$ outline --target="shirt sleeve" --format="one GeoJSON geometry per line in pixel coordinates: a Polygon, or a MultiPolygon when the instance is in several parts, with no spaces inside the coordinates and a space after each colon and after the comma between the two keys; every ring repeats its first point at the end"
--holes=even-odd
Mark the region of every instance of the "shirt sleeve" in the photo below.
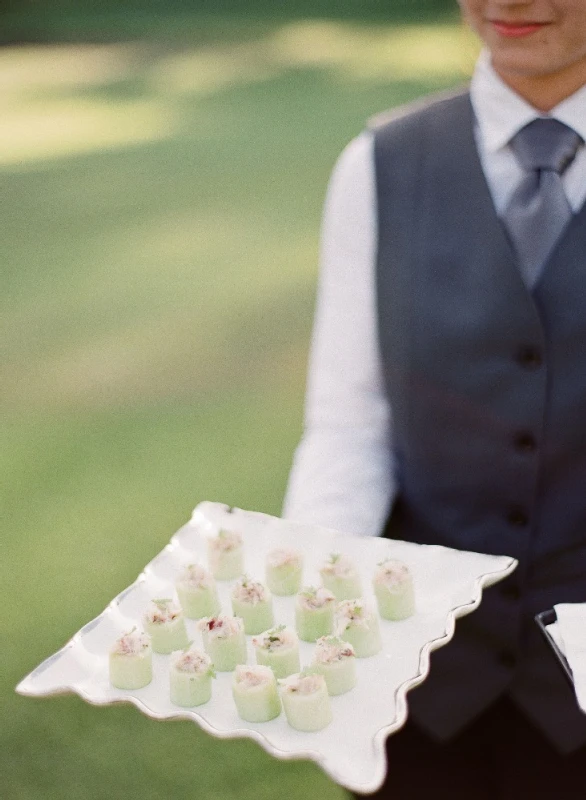
{"type": "Polygon", "coordinates": [[[377,535],[381,533],[395,495],[391,447],[391,411],[383,386],[378,345],[375,292],[376,218],[372,134],[365,132],[350,143],[338,160],[329,184],[323,217],[318,291],[309,365],[303,437],[295,453],[282,516],[361,535],[377,535]]]}

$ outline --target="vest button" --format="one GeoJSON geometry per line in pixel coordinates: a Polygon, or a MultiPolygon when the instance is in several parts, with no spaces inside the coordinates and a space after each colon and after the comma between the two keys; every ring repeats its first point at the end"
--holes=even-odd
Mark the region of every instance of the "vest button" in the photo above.
{"type": "Polygon", "coordinates": [[[516,527],[525,527],[529,524],[529,519],[528,515],[522,508],[516,507],[512,507],[509,511],[507,515],[507,519],[510,524],[516,527]]]}
{"type": "Polygon", "coordinates": [[[542,353],[540,349],[531,345],[523,345],[517,350],[516,357],[517,362],[526,369],[537,369],[542,365],[543,361],[542,353]]]}
{"type": "Polygon", "coordinates": [[[521,453],[533,453],[537,447],[537,443],[533,435],[528,432],[519,432],[514,437],[514,446],[517,451],[521,453]]]}
{"type": "Polygon", "coordinates": [[[510,651],[503,651],[499,653],[498,659],[501,665],[508,669],[514,669],[517,664],[517,659],[516,654],[510,651]]]}

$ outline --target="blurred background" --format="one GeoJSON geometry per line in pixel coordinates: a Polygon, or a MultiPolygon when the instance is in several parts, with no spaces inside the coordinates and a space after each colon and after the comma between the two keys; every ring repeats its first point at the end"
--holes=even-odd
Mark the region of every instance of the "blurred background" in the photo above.
{"type": "Polygon", "coordinates": [[[373,113],[468,78],[477,47],[458,22],[455,0],[191,0],[10,0],[1,7],[0,42],[0,493],[3,551],[0,580],[3,591],[1,693],[0,796],[5,800],[114,798],[228,800],[305,799],[310,791],[324,800],[340,800],[347,796],[311,763],[277,762],[250,741],[218,742],[188,722],[157,723],[130,707],[92,708],[73,696],[34,701],[14,695],[14,685],[130,583],[204,498],[278,515],[293,450],[300,436],[305,372],[316,280],[319,221],[328,175],[340,150],[373,113]]]}

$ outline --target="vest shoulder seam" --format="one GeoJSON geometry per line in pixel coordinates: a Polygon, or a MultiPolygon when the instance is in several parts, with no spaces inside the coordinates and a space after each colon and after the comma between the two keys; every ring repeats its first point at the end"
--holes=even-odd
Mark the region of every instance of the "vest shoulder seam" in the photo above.
{"type": "Polygon", "coordinates": [[[394,123],[407,117],[431,110],[441,105],[460,98],[470,93],[468,84],[428,95],[397,107],[389,109],[375,114],[367,120],[367,130],[375,133],[390,124],[394,123]]]}

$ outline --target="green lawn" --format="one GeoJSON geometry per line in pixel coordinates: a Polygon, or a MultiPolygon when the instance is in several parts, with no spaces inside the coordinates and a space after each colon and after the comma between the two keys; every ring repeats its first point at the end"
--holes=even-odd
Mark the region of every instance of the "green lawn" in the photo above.
{"type": "Polygon", "coordinates": [[[0,51],[0,264],[0,485],[3,526],[0,584],[3,588],[0,789],[2,800],[119,798],[228,800],[303,799],[310,790],[326,800],[345,797],[312,763],[275,761],[249,741],[216,741],[186,722],[155,723],[131,707],[92,708],[74,696],[35,701],[14,695],[14,685],[129,584],[202,500],[209,499],[278,514],[292,452],[300,434],[304,376],[314,292],[320,210],[329,171],[340,149],[371,113],[465,78],[475,49],[457,26],[411,26],[289,20],[217,26],[211,17],[192,18],[176,35],[117,41],[115,29],[105,44],[11,46],[0,51]]]}

